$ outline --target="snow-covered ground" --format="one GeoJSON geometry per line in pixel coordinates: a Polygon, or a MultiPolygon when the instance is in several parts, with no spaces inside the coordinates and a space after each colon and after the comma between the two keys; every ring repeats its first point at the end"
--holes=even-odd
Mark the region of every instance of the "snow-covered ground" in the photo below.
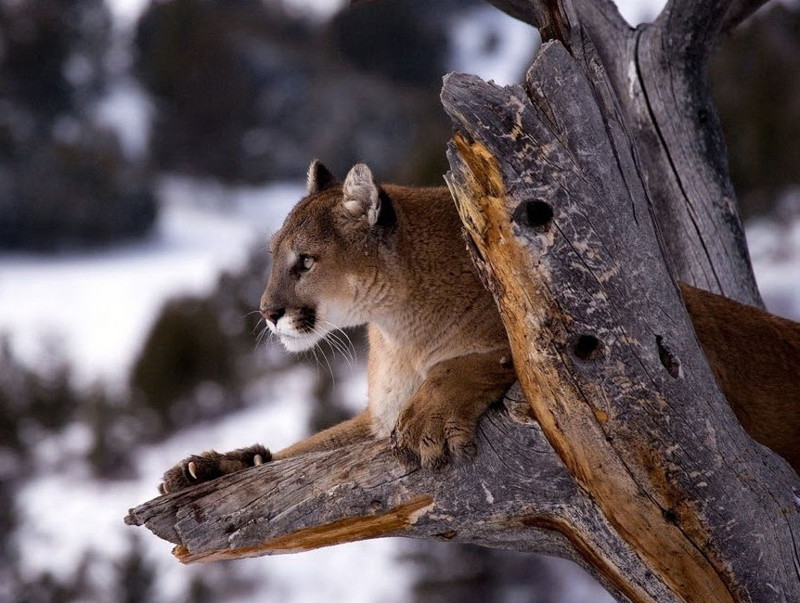
{"type": "Polygon", "coordinates": [[[249,248],[261,239],[266,246],[267,233],[279,225],[287,211],[301,197],[302,185],[280,184],[259,188],[227,188],[215,183],[166,177],[159,188],[164,203],[155,232],[146,241],[118,248],[48,257],[26,254],[0,255],[0,333],[10,333],[13,350],[23,359],[34,360],[41,351],[42,345],[55,345],[70,359],[74,359],[78,378],[83,381],[99,378],[113,382],[128,372],[133,352],[142,344],[153,318],[166,298],[180,294],[200,294],[211,290],[221,270],[239,268],[246,259],[249,248]]]}
{"type": "Polygon", "coordinates": [[[767,309],[776,314],[800,321],[800,186],[786,192],[772,217],[757,220],[747,225],[746,235],[756,278],[767,309]]]}
{"type": "MultiPolygon", "coordinates": [[[[280,447],[301,436],[306,425],[312,379],[300,369],[281,382],[281,400],[237,413],[222,421],[185,431],[163,444],[143,449],[138,463],[142,479],[133,481],[99,482],[73,472],[51,474],[35,480],[22,491],[18,500],[26,526],[24,539],[19,542],[24,571],[33,578],[46,571],[67,579],[74,574],[86,551],[92,551],[100,558],[109,560],[106,565],[93,566],[96,571],[108,571],[108,576],[93,577],[96,584],[114,584],[114,564],[129,550],[131,534],[140,536],[145,561],[158,568],[157,592],[161,601],[185,601],[187,586],[192,577],[210,571],[204,566],[182,566],[169,554],[172,546],[137,528],[125,527],[121,521],[131,506],[150,499],[156,494],[155,485],[164,469],[190,452],[208,448],[231,449],[257,438],[280,447]],[[55,500],[59,501],[56,511],[53,506],[55,500]]],[[[411,568],[397,563],[398,541],[385,539],[355,543],[296,555],[240,560],[225,565],[224,572],[262,585],[254,590],[224,597],[226,602],[282,601],[288,603],[326,603],[331,600],[364,603],[406,601],[411,581],[411,568]]],[[[114,593],[110,592],[101,600],[114,601],[114,593]]]]}
{"type": "Polygon", "coordinates": [[[452,71],[472,73],[487,81],[493,81],[501,86],[519,83],[540,41],[538,30],[501,12],[487,4],[478,6],[457,16],[450,24],[451,38],[450,58],[448,66],[452,71]]]}

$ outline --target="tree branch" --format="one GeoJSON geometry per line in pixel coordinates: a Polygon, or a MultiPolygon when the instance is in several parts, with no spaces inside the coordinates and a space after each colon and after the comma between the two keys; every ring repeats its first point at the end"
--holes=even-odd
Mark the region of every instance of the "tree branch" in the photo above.
{"type": "Polygon", "coordinates": [[[512,389],[501,407],[492,409],[481,422],[478,435],[478,452],[475,461],[456,463],[436,472],[406,469],[396,461],[385,441],[360,444],[332,452],[305,455],[235,473],[186,490],[157,498],[130,510],[126,523],[148,527],[155,535],[177,545],[172,553],[184,563],[295,552],[369,538],[399,536],[475,543],[498,548],[543,552],[573,559],[597,574],[596,566],[603,568],[600,578],[610,590],[622,599],[671,601],[669,591],[651,575],[633,550],[613,531],[591,499],[578,488],[530,415],[530,407],[517,389],[512,389]]]}

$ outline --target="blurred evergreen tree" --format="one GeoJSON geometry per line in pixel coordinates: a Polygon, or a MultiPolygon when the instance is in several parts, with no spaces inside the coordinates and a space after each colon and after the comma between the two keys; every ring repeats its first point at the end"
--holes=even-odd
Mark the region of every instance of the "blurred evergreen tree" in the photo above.
{"type": "Polygon", "coordinates": [[[290,20],[277,8],[256,0],[229,2],[222,0],[169,0],[164,2],[152,3],[139,22],[136,33],[137,71],[144,84],[157,100],[158,110],[152,148],[155,162],[161,167],[198,175],[212,175],[228,181],[262,181],[269,173],[265,146],[252,131],[258,128],[262,87],[284,80],[302,77],[294,71],[303,69],[288,55],[288,48],[281,48],[283,38],[297,35],[298,23],[290,20]],[[261,156],[263,165],[250,160],[249,155],[261,156]]]}
{"type": "Polygon", "coordinates": [[[387,78],[400,86],[425,86],[438,89],[446,69],[448,45],[444,29],[447,24],[440,19],[432,19],[428,0],[382,0],[378,2],[361,4],[339,12],[330,24],[330,33],[335,47],[343,58],[357,67],[380,77],[387,78]]]}
{"type": "Polygon", "coordinates": [[[132,371],[130,382],[134,393],[142,396],[141,403],[156,413],[165,432],[172,432],[179,426],[184,427],[202,419],[220,415],[242,405],[236,392],[240,384],[237,369],[237,352],[231,341],[221,329],[213,303],[199,298],[182,297],[171,301],[165,306],[153,327],[132,371]]]}
{"type": "Polygon", "coordinates": [[[261,249],[252,253],[245,267],[238,271],[222,273],[216,286],[207,296],[184,296],[170,300],[165,304],[148,334],[129,375],[129,384],[132,395],[127,411],[141,432],[141,440],[153,441],[209,418],[215,418],[242,406],[244,399],[243,391],[249,381],[259,376],[264,364],[256,360],[263,350],[256,350],[254,332],[260,317],[254,310],[262,290],[268,256],[261,249]]]}
{"type": "Polygon", "coordinates": [[[106,87],[105,61],[111,34],[110,16],[103,0],[22,0],[0,4],[0,249],[54,250],[113,242],[119,238],[142,235],[155,222],[156,204],[146,170],[126,158],[120,148],[117,133],[96,123],[92,114],[106,87]]]}
{"type": "Polygon", "coordinates": [[[328,24],[309,24],[282,11],[281,5],[251,0],[233,3],[222,0],[167,0],[151,4],[137,27],[137,74],[157,100],[157,114],[151,150],[158,166],[189,174],[211,176],[234,182],[258,182],[267,179],[296,178],[303,174],[311,156],[323,157],[335,171],[344,173],[355,162],[366,160],[386,179],[414,180],[418,173],[428,177],[428,158],[436,157],[435,183],[440,184],[449,125],[437,101],[447,53],[446,20],[429,17],[442,3],[393,1],[347,10],[328,24]]]}
{"type": "Polygon", "coordinates": [[[139,536],[129,535],[129,546],[126,554],[116,565],[117,590],[115,600],[119,603],[154,603],[160,600],[155,587],[157,573],[156,568],[153,564],[147,562],[144,556],[144,551],[139,536]]]}
{"type": "Polygon", "coordinates": [[[742,213],[746,217],[768,212],[787,187],[800,185],[800,4],[773,3],[737,29],[720,44],[711,63],[711,80],[713,97],[721,118],[727,146],[732,178],[736,187],[742,213]]]}

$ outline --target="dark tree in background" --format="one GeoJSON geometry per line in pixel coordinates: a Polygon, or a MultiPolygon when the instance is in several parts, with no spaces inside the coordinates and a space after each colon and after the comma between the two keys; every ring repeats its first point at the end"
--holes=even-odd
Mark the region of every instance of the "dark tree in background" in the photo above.
{"type": "Polygon", "coordinates": [[[111,27],[109,14],[102,0],[26,0],[16,3],[2,3],[0,12],[0,249],[58,250],[112,243],[147,232],[156,217],[156,203],[146,171],[123,154],[117,133],[95,122],[92,113],[107,84],[104,61],[110,41],[111,27]]]}
{"type": "Polygon", "coordinates": [[[747,218],[769,212],[787,188],[800,186],[800,4],[787,5],[775,3],[738,28],[736,32],[723,39],[710,64],[713,97],[720,115],[727,145],[732,178],[737,190],[743,217],[747,218]]]}
{"type": "MultiPolygon", "coordinates": [[[[106,62],[111,41],[111,19],[103,0],[24,0],[0,6],[0,248],[51,250],[112,243],[120,238],[142,236],[153,223],[157,209],[152,177],[164,171],[249,183],[299,177],[312,156],[323,157],[341,174],[355,162],[367,159],[384,179],[424,184],[441,182],[448,125],[436,96],[452,47],[447,28],[454,11],[472,8],[476,3],[393,0],[353,7],[323,24],[304,21],[282,11],[279,4],[250,0],[232,3],[215,0],[168,0],[151,4],[138,25],[135,43],[136,71],[155,104],[149,159],[133,160],[122,151],[118,134],[92,118],[110,83],[106,62]]],[[[761,12],[722,43],[711,65],[712,88],[725,131],[732,173],[745,217],[767,213],[788,187],[798,182],[796,157],[800,156],[798,36],[799,8],[778,3],[761,12]]]]}
{"type": "Polygon", "coordinates": [[[233,3],[216,0],[171,0],[151,4],[136,29],[137,73],[157,102],[158,110],[151,147],[154,161],[161,168],[233,182],[258,182],[270,179],[296,178],[303,173],[311,156],[323,157],[335,171],[343,173],[355,162],[365,160],[387,178],[419,181],[428,178],[440,183],[444,165],[442,149],[448,136],[447,122],[438,102],[438,90],[448,51],[445,21],[429,18],[453,3],[429,3],[422,0],[393,0],[383,5],[359,6],[335,16],[329,24],[311,24],[286,15],[279,4],[251,0],[233,3]]]}
{"type": "Polygon", "coordinates": [[[447,39],[440,20],[424,19],[420,13],[425,13],[424,2],[390,0],[389,2],[363,4],[341,12],[332,21],[330,28],[330,38],[335,48],[339,49],[341,56],[355,66],[380,78],[388,79],[401,87],[420,86],[435,88],[440,85],[448,48],[447,39]]]}

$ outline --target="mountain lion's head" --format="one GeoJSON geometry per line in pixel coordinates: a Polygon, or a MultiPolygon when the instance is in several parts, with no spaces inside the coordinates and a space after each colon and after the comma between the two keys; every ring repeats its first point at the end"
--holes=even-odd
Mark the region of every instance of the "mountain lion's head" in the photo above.
{"type": "Polygon", "coordinates": [[[261,299],[260,310],[269,328],[289,351],[301,351],[311,348],[331,331],[365,323],[376,306],[386,301],[393,293],[382,282],[379,274],[382,257],[389,246],[395,223],[394,209],[386,193],[375,183],[370,169],[365,164],[357,164],[350,171],[342,185],[320,162],[314,160],[309,167],[307,194],[289,214],[283,225],[270,242],[272,261],[267,287],[261,299]]]}

